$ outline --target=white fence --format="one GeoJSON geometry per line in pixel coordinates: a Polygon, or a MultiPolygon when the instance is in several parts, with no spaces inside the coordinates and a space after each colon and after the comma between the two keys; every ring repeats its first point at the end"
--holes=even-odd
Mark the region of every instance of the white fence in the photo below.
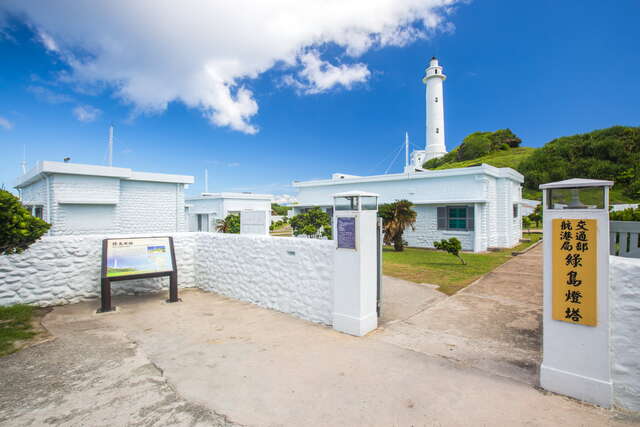
{"type": "MultiPolygon", "coordinates": [[[[200,232],[173,233],[178,271],[179,287],[193,287],[215,292],[287,313],[318,323],[331,324],[333,302],[334,242],[321,240],[200,232]]],[[[84,235],[44,237],[21,254],[0,256],[0,306],[21,303],[45,306],[66,304],[100,296],[101,246],[103,238],[128,237],[133,235],[84,235]]],[[[113,287],[114,295],[162,291],[168,287],[167,278],[151,278],[117,282],[113,287]]]]}
{"type": "Polygon", "coordinates": [[[632,258],[640,258],[640,222],[630,221],[610,221],[610,254],[623,257],[632,258]]]}

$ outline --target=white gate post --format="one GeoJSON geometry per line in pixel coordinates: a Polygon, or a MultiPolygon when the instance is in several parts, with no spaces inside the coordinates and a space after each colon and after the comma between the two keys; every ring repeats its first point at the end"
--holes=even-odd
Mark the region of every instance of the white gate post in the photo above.
{"type": "Polygon", "coordinates": [[[609,408],[612,402],[612,386],[610,369],[609,308],[609,231],[608,194],[613,182],[599,180],[572,179],[541,185],[543,196],[544,218],[543,357],[540,373],[540,385],[545,389],[609,408]]]}
{"type": "Polygon", "coordinates": [[[333,329],[356,336],[362,336],[377,328],[377,200],[377,194],[360,192],[334,194],[333,238],[336,244],[335,259],[333,329]]]}

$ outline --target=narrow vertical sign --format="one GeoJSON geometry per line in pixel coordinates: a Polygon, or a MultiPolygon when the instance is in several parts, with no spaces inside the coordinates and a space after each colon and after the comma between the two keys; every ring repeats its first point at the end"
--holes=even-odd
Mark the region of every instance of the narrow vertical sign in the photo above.
{"type": "Polygon", "coordinates": [[[552,219],[552,319],[561,321],[591,326],[597,326],[597,221],[593,219],[552,219]]]}
{"type": "Polygon", "coordinates": [[[355,225],[356,221],[355,217],[337,217],[337,247],[344,249],[356,249],[356,236],[355,225]]]}

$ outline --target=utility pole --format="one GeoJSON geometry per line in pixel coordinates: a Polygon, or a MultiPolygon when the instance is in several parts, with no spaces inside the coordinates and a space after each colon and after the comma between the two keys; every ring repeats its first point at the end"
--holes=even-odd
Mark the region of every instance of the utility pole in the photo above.
{"type": "Polygon", "coordinates": [[[108,161],[108,166],[112,167],[113,155],[113,132],[114,128],[112,123],[109,128],[108,150],[108,158],[107,163],[108,161]]]}

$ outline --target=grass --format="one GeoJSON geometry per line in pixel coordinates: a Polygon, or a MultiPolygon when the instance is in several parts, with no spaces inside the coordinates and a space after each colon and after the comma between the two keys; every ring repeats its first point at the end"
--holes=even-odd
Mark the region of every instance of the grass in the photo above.
{"type": "Polygon", "coordinates": [[[16,342],[29,339],[37,334],[32,329],[31,321],[34,314],[34,307],[20,304],[6,307],[0,307],[0,357],[12,353],[18,349],[16,342]]]}
{"type": "Polygon", "coordinates": [[[516,169],[522,161],[530,156],[535,150],[535,148],[529,147],[520,147],[507,150],[495,152],[475,159],[463,161],[447,163],[436,168],[436,170],[467,167],[478,164],[485,163],[495,167],[509,167],[516,169]]]}
{"type": "Polygon", "coordinates": [[[389,248],[384,248],[383,252],[384,264],[384,274],[417,283],[427,283],[438,285],[438,290],[448,295],[452,295],[474,281],[481,276],[491,271],[511,258],[514,251],[522,251],[542,238],[542,234],[524,233],[523,238],[532,240],[529,242],[523,242],[514,248],[478,254],[474,253],[463,253],[462,256],[468,265],[462,265],[457,258],[450,254],[432,249],[407,248],[401,252],[396,252],[389,248]]]}

